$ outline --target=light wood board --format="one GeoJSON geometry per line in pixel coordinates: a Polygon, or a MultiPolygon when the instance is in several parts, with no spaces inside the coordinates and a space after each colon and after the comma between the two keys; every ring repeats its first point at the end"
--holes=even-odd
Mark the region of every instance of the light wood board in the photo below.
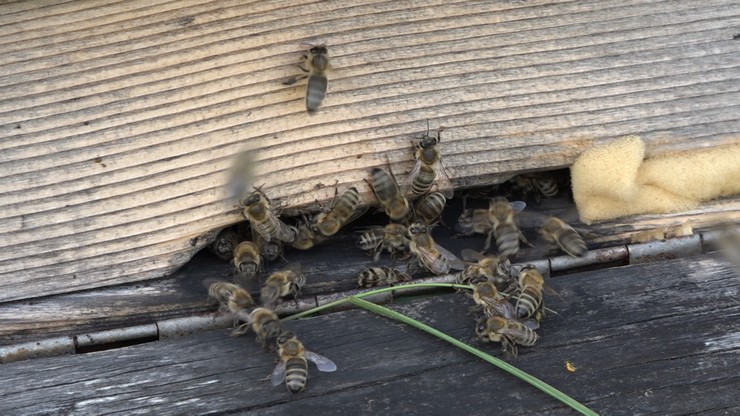
{"type": "Polygon", "coordinates": [[[356,185],[368,196],[365,178],[369,168],[391,161],[400,176],[412,166],[411,141],[430,127],[446,127],[442,144],[446,165],[457,187],[492,184],[517,172],[567,166],[588,145],[627,134],[639,134],[651,145],[651,153],[714,146],[736,140],[740,133],[740,84],[738,74],[740,42],[733,40],[740,22],[740,5],[732,1],[573,1],[551,2],[389,1],[159,2],[139,0],[123,2],[74,1],[58,2],[12,2],[0,8],[0,228],[0,301],[35,297],[161,277],[178,269],[213,236],[207,232],[241,219],[222,189],[233,154],[246,148],[258,149],[257,183],[290,212],[313,208],[334,194],[329,185],[356,185]],[[309,118],[303,107],[304,86],[284,86],[280,82],[296,73],[304,43],[327,43],[333,63],[328,95],[319,114],[309,118]]]}

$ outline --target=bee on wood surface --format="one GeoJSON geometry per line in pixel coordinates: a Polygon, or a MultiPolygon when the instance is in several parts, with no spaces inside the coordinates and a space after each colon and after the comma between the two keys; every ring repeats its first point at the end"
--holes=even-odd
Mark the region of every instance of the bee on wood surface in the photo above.
{"type": "Polygon", "coordinates": [[[302,343],[298,340],[294,334],[290,332],[284,332],[277,339],[279,361],[271,375],[271,381],[274,387],[284,382],[291,394],[295,394],[301,392],[306,386],[308,375],[308,365],[307,361],[311,361],[316,365],[318,370],[324,372],[334,372],[337,368],[336,364],[329,359],[316,353],[306,350],[302,343]]]}
{"type": "Polygon", "coordinates": [[[238,285],[221,281],[216,281],[209,285],[209,297],[215,299],[219,304],[219,310],[222,312],[227,312],[236,313],[241,310],[248,310],[252,308],[256,305],[250,294],[245,289],[238,285]]]}
{"type": "Polygon", "coordinates": [[[428,225],[433,224],[441,215],[445,207],[447,198],[440,192],[433,192],[425,195],[416,202],[414,209],[415,217],[416,221],[428,225]]]}
{"type": "Polygon", "coordinates": [[[308,79],[306,86],[306,96],[305,100],[307,113],[311,114],[315,113],[321,105],[325,97],[328,86],[328,82],[327,73],[330,67],[330,60],[328,55],[328,51],[325,45],[312,46],[303,56],[305,66],[299,65],[300,69],[308,75],[293,77],[282,83],[286,85],[291,85],[299,80],[307,77],[308,79]]]}
{"type": "Polygon", "coordinates": [[[533,317],[538,321],[544,316],[543,293],[545,285],[544,279],[534,266],[528,265],[520,270],[517,284],[519,293],[517,299],[515,307],[517,317],[522,318],[528,318],[533,317]]]}
{"type": "Polygon", "coordinates": [[[493,226],[489,218],[489,209],[465,209],[459,217],[455,228],[459,235],[467,236],[471,236],[475,234],[480,234],[487,235],[492,231],[493,226]]]}
{"type": "Polygon", "coordinates": [[[481,319],[476,326],[476,333],[479,339],[485,342],[497,342],[501,343],[503,351],[517,357],[517,345],[534,346],[540,337],[534,331],[535,327],[532,321],[527,321],[508,319],[501,316],[492,316],[490,317],[481,319]]]}
{"type": "Polygon", "coordinates": [[[585,255],[588,250],[586,245],[583,239],[574,228],[556,217],[547,217],[540,229],[540,233],[544,240],[553,246],[557,246],[570,256],[575,257],[581,257],[585,255]]]}
{"type": "Polygon", "coordinates": [[[483,308],[484,313],[487,317],[500,316],[509,319],[516,317],[514,308],[499,292],[496,287],[492,282],[483,282],[475,285],[473,294],[473,298],[477,305],[483,308]]]}
{"type": "Polygon", "coordinates": [[[441,128],[435,136],[430,136],[428,131],[414,147],[415,149],[414,154],[415,164],[408,176],[405,182],[404,189],[410,189],[414,195],[419,196],[423,195],[429,192],[436,181],[437,189],[444,195],[446,199],[451,199],[454,193],[454,188],[441,162],[442,156],[439,147],[439,143],[441,139],[441,128]]]}
{"type": "Polygon", "coordinates": [[[234,330],[230,335],[235,336],[242,335],[248,332],[250,328],[255,332],[257,341],[264,347],[274,351],[276,341],[278,337],[283,331],[279,318],[273,310],[265,307],[258,307],[249,312],[245,310],[236,312],[237,318],[245,322],[234,330]]]}
{"type": "Polygon", "coordinates": [[[690,224],[688,222],[675,226],[661,227],[653,229],[641,231],[631,235],[631,244],[641,243],[645,243],[653,241],[662,240],[692,235],[693,233],[693,229],[690,224]]]}
{"type": "Polygon", "coordinates": [[[251,280],[256,278],[258,273],[262,270],[262,258],[260,254],[260,248],[254,243],[250,241],[243,241],[234,248],[233,257],[233,264],[239,276],[247,280],[251,280]]]}
{"type": "Polygon", "coordinates": [[[276,305],[279,298],[291,295],[297,299],[303,286],[305,285],[306,279],[302,272],[298,263],[292,263],[281,270],[271,274],[267,279],[263,285],[260,292],[260,298],[263,305],[272,309],[276,305]]]}
{"type": "Polygon", "coordinates": [[[371,180],[368,182],[381,206],[385,212],[393,221],[402,222],[406,221],[411,215],[411,209],[408,201],[401,192],[398,184],[392,174],[380,168],[373,168],[371,172],[371,180]]]}
{"type": "Polygon", "coordinates": [[[408,228],[408,232],[410,239],[409,247],[410,251],[417,259],[422,266],[432,273],[437,275],[446,274],[453,268],[457,270],[461,270],[465,267],[464,263],[453,254],[447,250],[435,243],[430,234],[429,226],[418,223],[413,223],[408,228]]]}
{"type": "Polygon", "coordinates": [[[492,225],[492,229],[488,234],[484,248],[484,252],[490,248],[491,242],[491,238],[494,237],[500,254],[503,257],[511,258],[518,252],[520,245],[520,241],[528,243],[515,221],[515,212],[519,212],[525,208],[526,204],[520,201],[509,202],[505,197],[496,197],[491,202],[489,206],[489,220],[492,225]]]}
{"type": "Polygon", "coordinates": [[[528,194],[534,194],[535,202],[539,204],[542,196],[549,198],[556,197],[559,191],[556,178],[551,173],[545,172],[539,172],[537,173],[524,174],[518,175],[511,179],[513,187],[520,190],[522,195],[522,199],[526,201],[528,194]]]}
{"type": "Polygon", "coordinates": [[[234,255],[234,250],[239,242],[239,237],[232,227],[227,227],[220,231],[213,243],[208,246],[210,251],[223,260],[231,260],[234,255]]]}
{"type": "Polygon", "coordinates": [[[393,255],[398,252],[404,252],[408,251],[409,241],[407,234],[407,227],[401,224],[391,223],[383,227],[376,227],[362,233],[357,244],[358,248],[373,253],[374,261],[378,261],[381,253],[384,249],[393,255]]]}
{"type": "Polygon", "coordinates": [[[240,205],[244,207],[243,212],[244,216],[249,220],[252,230],[258,234],[264,241],[269,242],[275,239],[288,243],[292,243],[297,234],[297,230],[287,225],[280,220],[271,209],[270,202],[265,195],[260,189],[256,190],[240,201],[240,205]]]}
{"type": "Polygon", "coordinates": [[[499,290],[504,290],[510,286],[511,282],[511,264],[508,259],[495,256],[484,256],[480,253],[470,249],[465,249],[460,253],[464,261],[476,260],[478,264],[472,264],[468,265],[460,273],[457,278],[457,283],[462,284],[475,284],[488,281],[493,283],[499,290]]]}
{"type": "Polygon", "coordinates": [[[374,267],[370,268],[366,268],[361,270],[358,277],[358,287],[371,287],[381,285],[388,285],[397,283],[410,281],[412,278],[408,274],[396,269],[388,267],[374,267]]]}
{"type": "Polygon", "coordinates": [[[296,228],[296,238],[291,244],[292,247],[300,250],[307,250],[324,242],[326,238],[313,231],[310,224],[310,222],[304,215],[303,221],[298,224],[296,228]]]}
{"type": "Polygon", "coordinates": [[[329,237],[337,233],[342,227],[358,218],[367,211],[359,192],[355,187],[351,187],[337,197],[336,194],[329,210],[318,214],[315,218],[313,224],[314,231],[325,237],[329,237]]]}

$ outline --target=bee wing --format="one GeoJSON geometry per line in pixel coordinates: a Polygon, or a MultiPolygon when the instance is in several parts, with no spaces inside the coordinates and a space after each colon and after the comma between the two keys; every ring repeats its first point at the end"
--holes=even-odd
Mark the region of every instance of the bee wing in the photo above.
{"type": "Polygon", "coordinates": [[[345,221],[345,225],[350,223],[354,221],[363,215],[369,210],[369,206],[365,205],[359,205],[354,211],[350,217],[345,221]]]}
{"type": "Polygon", "coordinates": [[[272,211],[269,211],[267,217],[268,224],[261,224],[255,223],[251,225],[266,242],[270,242],[272,237],[269,231],[271,227],[276,230],[275,238],[286,243],[290,243],[294,241],[297,234],[294,229],[290,227],[279,219],[272,211]]]}
{"type": "Polygon", "coordinates": [[[302,269],[301,264],[300,262],[291,262],[281,269],[280,271],[291,271],[295,272],[300,273],[302,269]]]}
{"type": "Polygon", "coordinates": [[[447,200],[451,199],[454,195],[454,187],[449,177],[448,172],[440,159],[437,165],[438,166],[436,178],[435,178],[437,190],[443,194],[447,200]]]}
{"type": "Polygon", "coordinates": [[[516,339],[527,338],[529,335],[525,328],[513,325],[510,325],[500,331],[502,334],[508,337],[516,339]]]}
{"type": "Polygon", "coordinates": [[[409,173],[405,179],[401,188],[402,194],[406,194],[411,190],[411,186],[415,178],[418,174],[420,170],[420,167],[422,163],[420,159],[417,159],[412,169],[409,173]]]}
{"type": "Polygon", "coordinates": [[[461,251],[461,256],[463,260],[468,261],[479,261],[485,259],[485,256],[481,253],[477,251],[470,249],[466,248],[461,251]]]}
{"type": "Polygon", "coordinates": [[[282,360],[280,360],[274,369],[271,375],[271,382],[273,386],[278,386],[283,382],[285,378],[286,362],[282,360]]]}
{"type": "Polygon", "coordinates": [[[532,330],[536,330],[539,329],[539,323],[534,319],[515,319],[519,322],[526,327],[532,330]]]}
{"type": "Polygon", "coordinates": [[[448,250],[435,243],[435,248],[439,251],[441,255],[447,259],[449,263],[451,268],[457,270],[462,270],[466,267],[466,263],[461,260],[456,256],[448,250]]]}
{"type": "Polygon", "coordinates": [[[527,204],[523,201],[512,201],[511,200],[510,205],[516,214],[524,210],[527,204]]]}
{"type": "Polygon", "coordinates": [[[337,370],[337,367],[335,363],[329,359],[323,356],[313,352],[309,351],[305,351],[305,357],[316,365],[318,370],[324,372],[333,372],[337,370]]]}

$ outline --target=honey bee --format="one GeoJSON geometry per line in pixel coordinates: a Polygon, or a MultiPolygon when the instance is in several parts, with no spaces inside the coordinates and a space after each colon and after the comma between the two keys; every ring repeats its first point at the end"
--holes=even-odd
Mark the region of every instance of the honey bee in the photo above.
{"type": "Polygon", "coordinates": [[[510,319],[515,317],[515,311],[513,306],[500,294],[495,285],[491,282],[482,282],[474,286],[473,298],[477,305],[483,308],[484,312],[487,317],[495,316],[499,316],[510,319]]]}
{"type": "Polygon", "coordinates": [[[260,292],[263,305],[270,308],[274,308],[279,298],[292,295],[297,299],[303,286],[305,285],[306,279],[300,269],[300,264],[296,263],[292,263],[281,270],[270,275],[263,285],[260,292]]]}
{"type": "Polygon", "coordinates": [[[510,319],[500,316],[490,316],[492,317],[480,319],[476,326],[476,335],[484,342],[497,342],[501,343],[503,351],[517,357],[517,345],[532,346],[538,341],[539,337],[534,331],[533,325],[531,321],[525,321],[510,319]]]}
{"type": "Polygon", "coordinates": [[[404,252],[408,251],[409,241],[407,234],[407,228],[401,224],[390,223],[384,227],[379,227],[368,230],[361,235],[357,245],[361,250],[373,252],[374,261],[378,261],[381,253],[385,248],[392,256],[397,252],[404,252]]]}
{"type": "Polygon", "coordinates": [[[233,257],[235,248],[239,242],[239,238],[236,232],[231,227],[227,227],[220,231],[213,243],[209,244],[209,250],[223,260],[231,260],[233,257]]]}
{"type": "Polygon", "coordinates": [[[519,295],[518,295],[515,307],[517,317],[524,318],[534,317],[538,321],[544,316],[543,293],[545,285],[544,279],[534,266],[526,265],[520,271],[518,281],[519,295]]]}
{"type": "Polygon", "coordinates": [[[484,248],[484,252],[490,248],[491,238],[495,237],[500,256],[509,258],[512,257],[518,252],[520,244],[520,240],[528,244],[526,239],[515,222],[514,213],[523,210],[526,205],[520,201],[515,201],[511,203],[504,197],[496,197],[490,203],[488,212],[489,216],[489,220],[492,225],[492,229],[488,234],[484,248]]]}
{"type": "Polygon", "coordinates": [[[316,234],[311,228],[307,219],[305,217],[303,222],[299,223],[296,229],[297,233],[295,240],[291,244],[292,247],[300,250],[307,250],[325,241],[326,238],[316,234]]]}
{"type": "Polygon", "coordinates": [[[363,201],[358,191],[355,187],[351,187],[344,192],[338,198],[336,195],[328,212],[319,213],[315,218],[313,224],[314,231],[325,237],[329,237],[337,233],[340,228],[358,218],[368,210],[363,207],[363,201]]]}
{"type": "Polygon", "coordinates": [[[250,328],[255,332],[257,341],[264,347],[274,351],[276,341],[278,337],[283,331],[282,326],[278,317],[274,311],[268,308],[262,307],[258,307],[249,312],[243,310],[236,313],[238,318],[245,322],[234,330],[230,335],[235,336],[242,335],[248,332],[250,328]]]}
{"type": "Polygon", "coordinates": [[[267,242],[269,242],[275,239],[288,243],[292,243],[298,233],[296,229],[287,225],[283,222],[275,215],[270,208],[270,201],[260,189],[257,189],[239,202],[244,208],[243,214],[249,221],[253,230],[263,239],[267,242]]]}
{"type": "Polygon", "coordinates": [[[308,375],[308,360],[312,361],[316,365],[318,370],[324,372],[334,372],[337,368],[336,364],[329,359],[316,353],[306,350],[303,345],[292,332],[283,332],[277,339],[279,361],[271,375],[271,381],[273,386],[277,386],[284,382],[291,394],[295,394],[301,392],[306,386],[308,375]]]}
{"type": "Polygon", "coordinates": [[[429,225],[433,223],[442,213],[446,204],[447,198],[440,192],[432,192],[424,196],[417,201],[414,207],[416,221],[429,225]]]}
{"type": "Polygon", "coordinates": [[[458,235],[471,236],[474,234],[481,234],[488,235],[491,231],[493,227],[491,222],[489,219],[489,211],[486,209],[465,209],[458,218],[458,222],[455,228],[460,234],[458,235]]]}
{"type": "Polygon", "coordinates": [[[642,243],[646,243],[651,241],[662,240],[692,235],[694,230],[688,222],[675,226],[663,227],[642,231],[631,235],[631,244],[642,243]]]}
{"type": "Polygon", "coordinates": [[[233,257],[233,264],[239,275],[248,280],[255,279],[257,275],[262,269],[262,259],[259,247],[254,243],[250,241],[243,241],[234,248],[233,257]]]}
{"type": "Polygon", "coordinates": [[[540,233],[545,240],[551,245],[557,246],[570,256],[575,257],[581,257],[585,255],[588,250],[584,241],[575,229],[561,220],[555,217],[548,217],[544,222],[540,229],[540,233]]]}
{"type": "Polygon", "coordinates": [[[358,287],[371,287],[379,285],[387,285],[395,283],[410,281],[412,277],[405,273],[395,269],[387,267],[374,267],[370,268],[366,268],[360,271],[358,278],[358,287]]]}
{"type": "Polygon", "coordinates": [[[219,302],[219,309],[222,313],[228,311],[232,313],[236,313],[241,310],[245,309],[249,309],[255,306],[255,303],[249,293],[239,285],[221,281],[216,281],[209,286],[209,296],[219,302]]]}
{"type": "Polygon", "coordinates": [[[394,177],[383,169],[379,168],[373,168],[371,172],[371,179],[368,183],[372,189],[374,194],[387,215],[394,221],[401,222],[405,221],[411,215],[411,210],[409,202],[403,195],[394,177]]]}
{"type": "Polygon", "coordinates": [[[475,284],[483,282],[492,282],[498,290],[504,290],[510,286],[511,282],[511,264],[508,259],[495,256],[483,256],[482,254],[470,249],[463,249],[461,254],[464,261],[476,260],[478,264],[471,264],[465,267],[456,279],[458,284],[475,284]]]}
{"type": "Polygon", "coordinates": [[[439,148],[439,143],[441,139],[441,128],[435,136],[430,136],[428,131],[415,146],[414,157],[416,162],[408,176],[404,188],[410,189],[414,195],[419,196],[423,195],[429,192],[436,180],[437,188],[443,194],[446,199],[451,199],[454,193],[454,188],[441,161],[441,152],[439,148]]]}
{"type": "Polygon", "coordinates": [[[325,45],[312,46],[303,56],[305,66],[299,65],[300,70],[308,74],[287,79],[283,84],[290,85],[303,78],[308,78],[306,89],[306,110],[311,114],[316,112],[321,105],[325,97],[328,85],[327,71],[330,67],[330,62],[327,49],[325,45]]]}
{"type": "Polygon", "coordinates": [[[547,172],[541,172],[537,173],[523,174],[514,177],[511,180],[515,188],[521,189],[522,199],[526,199],[528,194],[533,193],[535,198],[535,203],[540,203],[542,196],[549,198],[557,196],[559,189],[555,177],[551,174],[547,172]]]}
{"type": "Polygon", "coordinates": [[[445,274],[449,272],[451,268],[461,270],[465,267],[463,262],[452,253],[435,243],[430,234],[429,226],[418,223],[413,223],[408,228],[408,232],[410,239],[409,248],[411,253],[416,256],[419,263],[430,272],[437,275],[445,274]]]}

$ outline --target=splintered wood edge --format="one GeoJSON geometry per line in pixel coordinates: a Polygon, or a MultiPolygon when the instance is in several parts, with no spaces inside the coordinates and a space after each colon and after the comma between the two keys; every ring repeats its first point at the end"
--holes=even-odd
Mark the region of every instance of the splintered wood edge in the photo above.
{"type": "Polygon", "coordinates": [[[414,7],[393,3],[346,6],[322,2],[306,5],[257,3],[227,7],[210,3],[180,7],[170,4],[135,3],[85,6],[80,1],[39,8],[17,6],[0,17],[0,51],[6,59],[0,69],[0,81],[5,97],[0,103],[1,196],[0,201],[0,302],[147,279],[173,272],[212,239],[213,231],[242,219],[223,189],[233,155],[245,149],[258,150],[257,180],[288,215],[312,210],[332,197],[335,180],[340,187],[357,186],[368,201],[373,199],[364,181],[370,168],[391,162],[395,174],[401,178],[413,165],[410,141],[431,128],[445,127],[442,143],[445,164],[457,188],[496,184],[516,173],[568,166],[585,147],[626,134],[642,135],[656,153],[714,146],[737,138],[737,44],[731,39],[738,11],[728,1],[674,2],[662,9],[651,3],[625,5],[617,0],[601,2],[520,4],[425,2],[414,7]],[[328,44],[333,63],[328,95],[318,116],[307,116],[303,107],[303,86],[284,86],[279,82],[295,73],[303,42],[328,44]]]}

